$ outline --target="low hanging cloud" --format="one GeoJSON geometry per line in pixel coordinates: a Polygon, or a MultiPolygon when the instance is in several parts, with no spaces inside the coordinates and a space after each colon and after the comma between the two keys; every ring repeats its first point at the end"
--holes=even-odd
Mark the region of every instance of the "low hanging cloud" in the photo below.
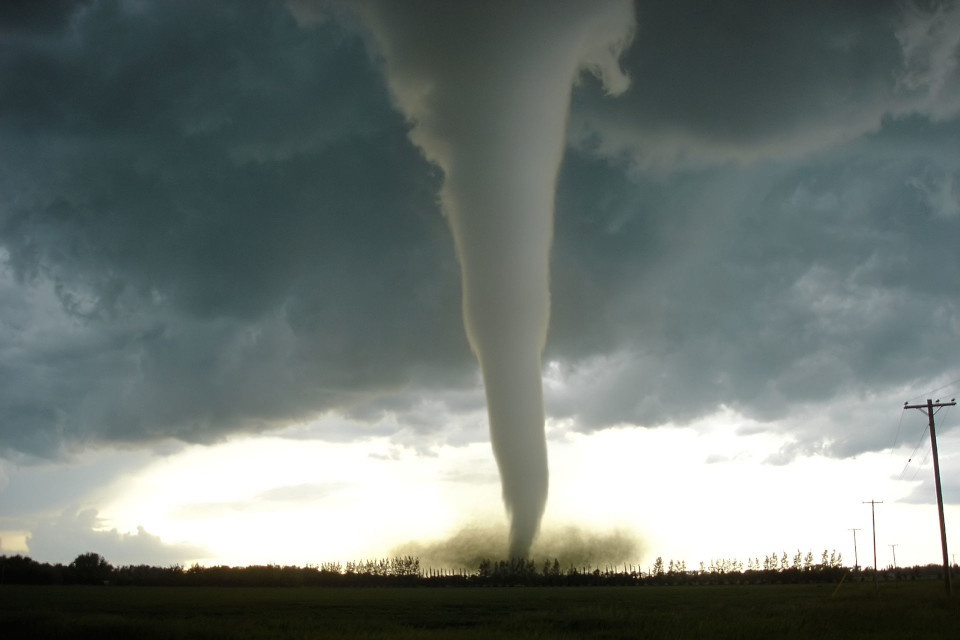
{"type": "MultiPolygon", "coordinates": [[[[320,437],[346,441],[395,424],[398,439],[435,441],[482,402],[477,372],[461,323],[460,275],[449,230],[437,204],[440,174],[408,139],[409,125],[391,102],[382,67],[359,21],[339,15],[305,26],[283,2],[91,2],[79,3],[0,3],[4,108],[0,119],[0,454],[54,458],[97,443],[214,442],[236,432],[275,428],[333,412],[344,417],[320,437]]],[[[726,407],[792,436],[795,450],[846,456],[890,446],[890,438],[875,428],[886,401],[891,413],[907,398],[960,378],[954,355],[960,346],[959,280],[960,172],[956,2],[929,9],[892,3],[744,3],[722,9],[693,2],[636,2],[638,33],[622,63],[632,85],[613,100],[587,77],[574,89],[566,150],[558,181],[551,269],[551,321],[545,355],[547,418],[565,418],[584,432],[623,423],[650,427],[689,423],[726,407]],[[802,419],[828,414],[828,407],[845,407],[844,418],[802,419]]],[[[485,436],[473,427],[450,436],[460,442],[485,436]]]]}
{"type": "Polygon", "coordinates": [[[68,563],[81,554],[91,552],[98,553],[114,566],[148,564],[154,566],[167,566],[186,563],[211,556],[210,552],[202,546],[190,543],[166,543],[158,536],[151,534],[141,526],[133,533],[120,532],[116,529],[106,530],[100,529],[100,520],[95,509],[67,509],[59,517],[35,526],[26,540],[30,555],[48,562],[68,563]]]}

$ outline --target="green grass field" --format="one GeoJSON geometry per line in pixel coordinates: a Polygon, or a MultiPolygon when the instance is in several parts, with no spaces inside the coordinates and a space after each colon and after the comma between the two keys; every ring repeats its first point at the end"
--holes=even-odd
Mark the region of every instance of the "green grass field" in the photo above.
{"type": "Polygon", "coordinates": [[[0,636],[8,640],[23,638],[134,638],[138,640],[188,638],[364,638],[508,639],[517,638],[821,638],[960,638],[960,598],[947,599],[939,582],[881,584],[879,597],[871,584],[843,584],[834,596],[835,585],[714,586],[610,588],[502,588],[328,589],[322,588],[60,587],[0,586],[0,636]]]}

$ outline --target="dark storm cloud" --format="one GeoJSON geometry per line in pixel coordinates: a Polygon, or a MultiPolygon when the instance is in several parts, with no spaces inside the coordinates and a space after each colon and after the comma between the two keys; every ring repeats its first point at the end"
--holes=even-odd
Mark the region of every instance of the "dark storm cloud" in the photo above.
{"type": "Polygon", "coordinates": [[[599,149],[608,154],[626,154],[641,168],[698,166],[702,164],[769,157],[790,157],[847,141],[879,127],[884,116],[906,114],[919,109],[938,118],[954,118],[960,108],[960,72],[954,62],[960,16],[951,3],[941,3],[939,10],[924,10],[910,3],[860,1],[703,3],[694,0],[638,2],[638,35],[626,61],[633,83],[620,101],[600,101],[594,91],[575,96],[572,136],[582,147],[599,149]]]}
{"type": "MultiPolygon", "coordinates": [[[[724,404],[761,419],[781,419],[800,407],[848,395],[862,397],[881,390],[896,391],[887,409],[893,416],[901,393],[921,391],[930,379],[957,371],[960,260],[951,245],[960,232],[960,218],[935,205],[915,184],[927,179],[942,185],[958,177],[956,161],[943,162],[960,130],[953,124],[935,126],[924,152],[894,154],[884,149],[879,136],[842,155],[826,152],[789,165],[715,170],[663,180],[638,180],[619,189],[638,194],[634,200],[597,193],[594,206],[584,211],[561,210],[555,258],[554,298],[556,309],[577,308],[579,313],[561,316],[570,326],[556,322],[548,354],[566,366],[567,381],[548,404],[556,413],[577,415],[585,427],[621,422],[659,423],[692,419],[724,404]],[[597,334],[617,345],[595,345],[597,334]],[[606,349],[606,356],[597,356],[596,346],[606,349]]],[[[850,436],[850,422],[838,432],[799,434],[803,437],[842,439],[850,436]]]]}
{"type": "Polygon", "coordinates": [[[424,368],[427,381],[470,357],[458,321],[457,271],[448,235],[435,206],[436,177],[409,143],[359,37],[331,23],[303,30],[280,3],[98,3],[77,7],[61,38],[22,38],[3,44],[2,193],[0,235],[6,266],[0,298],[4,319],[1,400],[4,448],[47,455],[66,442],[90,439],[134,440],[169,435],[202,441],[222,432],[362,403],[366,393],[407,384],[411,366],[424,368]]]}
{"type": "MultiPolygon", "coordinates": [[[[450,413],[476,413],[482,398],[461,323],[459,275],[450,234],[436,203],[441,176],[408,141],[405,121],[391,103],[379,64],[354,26],[334,20],[301,26],[280,3],[3,3],[0,32],[0,448],[50,457],[77,443],[178,438],[208,442],[234,430],[266,428],[335,409],[375,427],[317,435],[338,439],[383,432],[385,414],[405,426],[403,437],[436,431],[450,413]]],[[[957,6],[946,2],[939,9],[875,2],[642,3],[637,4],[638,34],[623,64],[633,81],[626,95],[610,99],[587,77],[574,92],[568,150],[561,170],[551,271],[551,327],[545,354],[547,411],[587,431],[626,421],[647,426],[688,422],[726,405],[792,434],[781,460],[807,451],[846,455],[889,446],[893,436],[875,428],[908,397],[959,378],[960,152],[957,6]]]]}
{"type": "MultiPolygon", "coordinates": [[[[957,174],[925,154],[888,155],[868,142],[858,154],[814,156],[808,163],[749,170],[720,170],[679,179],[675,185],[641,183],[620,186],[637,194],[632,209],[613,200],[609,211],[566,212],[555,250],[556,274],[573,271],[576,277],[554,279],[554,301],[559,309],[589,299],[574,327],[554,326],[554,338],[574,342],[592,324],[606,327],[598,335],[616,335],[635,352],[626,362],[608,363],[632,400],[641,404],[656,396],[663,409],[644,413],[646,419],[671,420],[703,403],[741,403],[763,414],[785,401],[815,401],[843,391],[920,379],[931,369],[937,373],[951,368],[957,342],[957,301],[960,260],[950,247],[960,227],[958,216],[943,216],[912,183],[925,174],[940,182],[957,174]],[[579,241],[590,226],[602,233],[612,226],[618,227],[594,248],[579,241]],[[629,247],[643,248],[633,256],[629,247]]],[[[929,153],[947,152],[956,126],[936,132],[945,142],[929,141],[929,153]]],[[[643,419],[638,414],[618,416],[625,420],[643,419]]],[[[617,416],[600,415],[596,422],[603,423],[617,416]]],[[[566,346],[555,346],[560,358],[566,346]]]]}
{"type": "Polygon", "coordinates": [[[647,424],[684,423],[726,405],[760,420],[774,420],[796,440],[782,454],[825,452],[841,456],[891,445],[889,435],[875,427],[883,414],[867,403],[889,402],[887,416],[894,416],[899,398],[958,378],[960,260],[952,245],[960,230],[957,182],[960,176],[957,38],[949,28],[960,19],[955,5],[934,11],[890,3],[740,3],[736,8],[692,3],[638,3],[638,36],[627,59],[632,86],[622,100],[601,101],[589,90],[576,95],[569,151],[560,187],[553,285],[554,320],[546,359],[554,358],[556,384],[546,403],[555,415],[574,417],[581,428],[592,429],[618,422],[647,424]],[[831,405],[845,411],[824,417],[831,405]]]}
{"type": "Polygon", "coordinates": [[[52,35],[60,33],[68,26],[73,15],[82,5],[90,5],[89,1],[68,2],[53,0],[7,0],[0,4],[0,32],[6,37],[14,37],[20,34],[32,35],[43,34],[48,34],[52,35]]]}

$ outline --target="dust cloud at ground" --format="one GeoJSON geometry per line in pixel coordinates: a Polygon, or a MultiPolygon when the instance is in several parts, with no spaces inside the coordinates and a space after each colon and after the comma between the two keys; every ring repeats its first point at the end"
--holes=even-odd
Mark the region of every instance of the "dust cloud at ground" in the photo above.
{"type": "MultiPolygon", "coordinates": [[[[545,562],[557,560],[564,571],[572,567],[577,569],[612,568],[641,563],[644,558],[645,546],[639,537],[626,529],[595,530],[576,525],[544,527],[532,548],[531,558],[539,570],[545,562]]],[[[396,556],[416,556],[424,569],[432,568],[476,570],[483,560],[502,560],[508,558],[506,527],[467,525],[456,530],[444,538],[425,541],[410,541],[396,546],[391,553],[396,556]]]]}

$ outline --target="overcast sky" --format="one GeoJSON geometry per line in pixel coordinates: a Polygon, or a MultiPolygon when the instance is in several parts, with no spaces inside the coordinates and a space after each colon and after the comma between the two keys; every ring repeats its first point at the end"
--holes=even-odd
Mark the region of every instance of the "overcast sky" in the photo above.
{"type": "MultiPolygon", "coordinates": [[[[81,2],[6,1],[0,10],[0,530],[34,536],[97,528],[95,490],[195,443],[207,447],[301,425],[296,438],[313,446],[345,447],[376,441],[369,455],[433,456],[487,444],[483,388],[463,327],[459,268],[451,234],[437,199],[444,175],[408,137],[412,126],[391,97],[381,52],[360,19],[339,5],[321,7],[318,21],[282,2],[94,1],[81,2]]],[[[573,87],[564,157],[557,183],[549,332],[543,358],[547,423],[569,440],[623,431],[684,433],[726,414],[730,441],[767,437],[778,443],[761,464],[786,466],[816,457],[829,465],[885,452],[905,464],[926,420],[916,411],[908,434],[899,434],[902,402],[954,396],[960,385],[960,8],[954,2],[670,2],[636,2],[636,36],[620,62],[631,85],[613,98],[588,74],[573,87]]],[[[111,534],[130,548],[164,547],[156,563],[204,556],[189,539],[171,553],[150,530],[111,534]]],[[[954,475],[944,481],[947,500],[957,504],[958,452],[940,449],[954,475]]]]}

